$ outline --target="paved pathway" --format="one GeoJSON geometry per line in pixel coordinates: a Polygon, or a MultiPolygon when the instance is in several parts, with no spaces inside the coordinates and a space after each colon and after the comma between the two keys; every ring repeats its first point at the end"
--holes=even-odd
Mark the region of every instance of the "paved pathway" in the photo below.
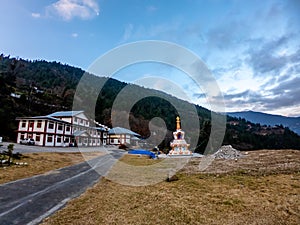
{"type": "Polygon", "coordinates": [[[43,219],[62,207],[71,199],[78,196],[91,186],[98,181],[101,176],[107,173],[107,172],[112,166],[125,152],[119,150],[115,150],[106,155],[98,157],[90,161],[67,167],[57,170],[50,171],[49,173],[15,181],[0,185],[0,224],[6,225],[15,224],[38,224],[43,219]]]}
{"type": "Polygon", "coordinates": [[[14,149],[13,153],[17,153],[17,152],[21,153],[25,153],[44,152],[83,152],[104,151],[116,149],[116,146],[112,146],[108,145],[99,147],[79,147],[81,148],[75,147],[45,147],[34,145],[36,146],[28,145],[22,145],[17,143],[3,142],[0,144],[4,146],[0,147],[0,152],[2,151],[6,151],[9,144],[14,144],[14,149]]]}

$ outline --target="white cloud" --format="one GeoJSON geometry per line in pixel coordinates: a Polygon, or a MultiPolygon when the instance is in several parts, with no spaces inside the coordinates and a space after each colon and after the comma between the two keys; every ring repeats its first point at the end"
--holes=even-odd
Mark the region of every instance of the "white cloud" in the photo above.
{"type": "Polygon", "coordinates": [[[63,19],[68,21],[76,17],[83,19],[89,19],[95,16],[98,16],[100,11],[99,6],[96,0],[60,0],[48,6],[47,11],[51,13],[49,14],[54,14],[58,15],[63,18],[63,19]]]}
{"type": "Polygon", "coordinates": [[[155,12],[157,9],[158,8],[152,5],[149,6],[147,6],[147,11],[150,12],[155,12]]]}
{"type": "Polygon", "coordinates": [[[78,37],[78,33],[73,33],[70,35],[74,38],[77,38],[78,37]]]}
{"type": "Polygon", "coordinates": [[[41,14],[39,13],[31,13],[31,16],[34,18],[40,18],[41,16],[41,14]]]}
{"type": "Polygon", "coordinates": [[[123,41],[125,42],[129,40],[127,39],[130,39],[132,35],[133,28],[134,28],[133,24],[128,24],[127,26],[126,24],[125,30],[123,36],[123,41]]]}

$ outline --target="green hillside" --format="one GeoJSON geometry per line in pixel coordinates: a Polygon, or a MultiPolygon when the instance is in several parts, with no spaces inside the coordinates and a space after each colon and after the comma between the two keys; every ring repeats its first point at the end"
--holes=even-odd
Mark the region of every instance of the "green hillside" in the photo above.
{"type": "MultiPolygon", "coordinates": [[[[21,59],[12,58],[2,55],[0,57],[0,135],[6,140],[15,140],[15,131],[18,127],[14,118],[22,116],[30,116],[45,115],[62,110],[72,110],[73,104],[73,98],[79,81],[84,74],[84,70],[56,62],[36,61],[29,61],[21,59]]],[[[114,79],[89,75],[90,83],[95,84],[84,88],[79,97],[92,96],[100,83],[104,85],[96,101],[95,111],[91,111],[89,102],[85,102],[75,107],[80,107],[89,114],[95,114],[96,121],[112,127],[111,114],[115,115],[116,120],[123,115],[128,113],[130,128],[141,135],[146,138],[150,136],[149,125],[149,121],[155,117],[163,118],[168,130],[165,139],[161,144],[162,147],[168,147],[169,142],[172,138],[172,133],[175,129],[175,118],[181,110],[189,113],[189,108],[195,108],[198,115],[189,114],[189,119],[183,120],[184,126],[195,132],[190,132],[186,134],[189,139],[198,142],[197,152],[203,152],[207,144],[211,128],[211,112],[203,107],[191,104],[185,101],[176,98],[165,93],[131,84],[127,84],[114,79]],[[112,113],[112,107],[116,97],[123,98],[120,92],[123,88],[129,85],[129,99],[139,96],[146,96],[133,105],[129,113],[124,109],[128,103],[125,98],[112,113]],[[193,121],[199,121],[200,129],[197,124],[193,121]],[[195,131],[200,130],[200,135],[195,131]]],[[[287,128],[281,127],[265,127],[259,124],[254,124],[244,120],[228,117],[226,133],[224,139],[223,144],[230,144],[239,149],[246,150],[266,148],[271,149],[289,148],[300,149],[300,137],[287,128]]]]}

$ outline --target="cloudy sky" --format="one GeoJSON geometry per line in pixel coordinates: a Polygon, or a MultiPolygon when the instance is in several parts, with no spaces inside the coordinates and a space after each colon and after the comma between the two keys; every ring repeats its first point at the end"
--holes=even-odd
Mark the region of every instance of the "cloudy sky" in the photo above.
{"type": "MultiPolygon", "coordinates": [[[[203,1],[183,0],[174,1],[148,0],[30,0],[23,1],[15,0],[2,0],[0,10],[0,51],[6,55],[16,56],[26,59],[44,59],[50,61],[57,61],[81,68],[86,70],[99,57],[117,46],[141,40],[159,40],[175,43],[188,49],[197,55],[206,65],[217,82],[224,97],[226,112],[234,111],[251,110],[290,116],[300,116],[300,0],[266,0],[262,1],[250,0],[207,0],[203,1]]],[[[172,88],[168,91],[172,94],[174,84],[186,93],[190,101],[209,108],[209,102],[204,91],[193,83],[189,77],[176,69],[169,66],[151,63],[128,66],[114,76],[122,81],[133,82],[147,76],[159,78],[155,88],[167,91],[166,85],[172,88]]]]}

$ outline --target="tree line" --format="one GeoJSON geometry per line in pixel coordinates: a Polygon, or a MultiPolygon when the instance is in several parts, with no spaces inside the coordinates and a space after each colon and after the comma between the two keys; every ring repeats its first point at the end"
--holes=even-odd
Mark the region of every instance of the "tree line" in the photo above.
{"type": "MultiPolygon", "coordinates": [[[[15,140],[17,125],[15,119],[16,117],[46,115],[55,111],[68,110],[72,110],[74,96],[78,83],[85,72],[81,69],[77,68],[57,62],[49,62],[42,60],[31,61],[15,58],[1,54],[0,59],[0,136],[7,140],[15,140]]],[[[97,97],[95,111],[89,112],[87,107],[88,103],[81,105],[83,110],[87,110],[87,113],[94,113],[96,121],[111,127],[112,125],[112,107],[115,100],[121,91],[128,85],[130,85],[129,99],[142,94],[148,96],[136,102],[129,112],[122,112],[122,107],[127,105],[126,99],[115,110],[120,117],[123,113],[129,114],[129,119],[130,129],[140,134],[145,138],[150,137],[149,123],[153,118],[158,117],[164,121],[168,131],[164,139],[160,145],[163,148],[169,148],[169,143],[172,139],[172,133],[175,129],[175,118],[179,114],[178,110],[185,110],[192,104],[176,98],[160,91],[145,88],[132,84],[128,84],[111,78],[99,77],[89,74],[92,85],[85,88],[82,94],[89,96],[92,91],[97,89],[96,84],[104,85],[97,97]],[[176,102],[176,108],[169,102],[176,102]]],[[[225,134],[223,144],[230,144],[235,148],[243,150],[266,149],[300,149],[300,137],[296,134],[286,127],[265,127],[260,124],[255,124],[240,118],[235,118],[227,116],[227,121],[225,134]]],[[[200,130],[199,134],[194,133],[186,134],[187,138],[196,138],[197,145],[195,151],[200,153],[204,151],[207,145],[211,130],[211,112],[208,110],[198,105],[193,105],[197,113],[197,118],[191,118],[191,121],[199,120],[199,127],[193,128],[194,124],[185,121],[186,125],[193,130],[200,130]]]]}

